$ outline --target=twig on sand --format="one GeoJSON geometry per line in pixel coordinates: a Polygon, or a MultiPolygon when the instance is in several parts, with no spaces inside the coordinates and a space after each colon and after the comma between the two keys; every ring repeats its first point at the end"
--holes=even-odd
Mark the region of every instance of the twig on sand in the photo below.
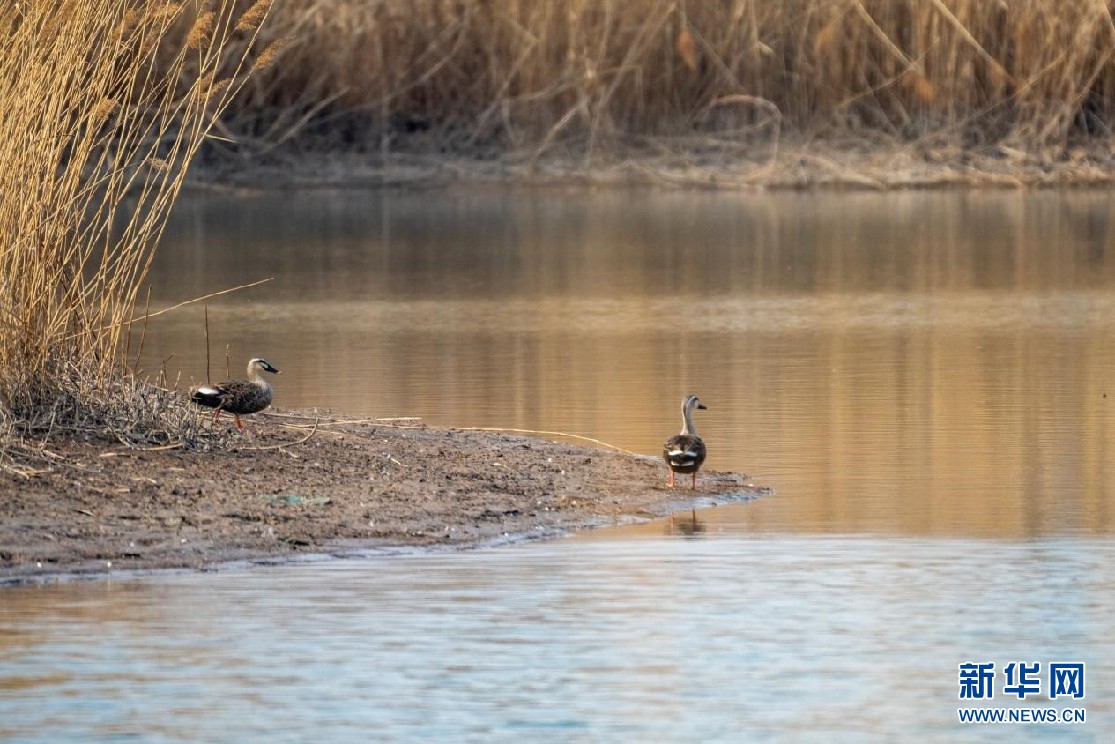
{"type": "Polygon", "coordinates": [[[163,445],[143,447],[143,446],[132,447],[132,448],[142,452],[166,451],[185,447],[185,442],[177,441],[163,445]]]}
{"type": "MultiPolygon", "coordinates": [[[[294,442],[284,443],[275,445],[255,446],[243,447],[244,450],[258,451],[275,450],[282,450],[286,448],[296,446],[304,443],[314,436],[318,429],[318,424],[316,421],[309,432],[302,438],[294,442]]],[[[295,427],[298,428],[306,428],[304,427],[295,427]]]]}
{"type": "MultiPolygon", "coordinates": [[[[576,439],[592,443],[626,454],[634,456],[640,456],[639,454],[601,440],[581,435],[558,431],[536,430],[501,427],[451,427],[461,431],[513,433],[544,436],[555,436],[576,439]]],[[[388,418],[340,419],[325,421],[316,420],[312,427],[315,431],[320,427],[346,425],[377,424],[392,424],[392,422],[405,422],[422,421],[421,417],[392,417],[388,418]]],[[[266,411],[262,415],[280,418],[307,418],[296,413],[285,413],[266,411]]],[[[303,424],[280,424],[286,428],[305,429],[308,425],[303,424]]],[[[347,436],[360,436],[349,432],[347,436]]],[[[399,426],[398,428],[415,428],[413,427],[399,426]]]]}
{"type": "Polygon", "coordinates": [[[532,435],[555,436],[566,437],[586,441],[612,449],[622,453],[634,456],[639,456],[639,454],[623,448],[594,438],[570,433],[554,431],[530,430],[526,429],[495,427],[459,427],[463,431],[494,432],[504,432],[528,434],[532,435]]]}
{"type": "Polygon", "coordinates": [[[0,470],[25,480],[55,472],[52,468],[34,468],[17,464],[13,462],[0,462],[0,470]]]}
{"type": "MultiPolygon", "coordinates": [[[[391,424],[395,422],[411,422],[422,421],[421,417],[386,417],[382,418],[336,419],[324,421],[316,420],[314,426],[329,426],[371,424],[391,424]]],[[[296,413],[283,413],[272,411],[266,411],[259,414],[270,417],[292,419],[304,419],[310,417],[296,413]]],[[[305,428],[310,425],[302,424],[282,424],[290,428],[305,428]]]]}

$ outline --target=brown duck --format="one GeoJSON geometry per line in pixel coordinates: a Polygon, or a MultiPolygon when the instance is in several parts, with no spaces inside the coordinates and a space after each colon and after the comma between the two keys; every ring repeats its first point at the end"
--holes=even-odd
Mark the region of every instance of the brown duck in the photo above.
{"type": "Polygon", "coordinates": [[[669,484],[672,489],[675,485],[675,473],[692,474],[691,488],[695,488],[697,472],[705,460],[707,452],[704,442],[697,434],[693,421],[693,409],[707,409],[696,395],[689,395],[682,403],[683,426],[681,433],[671,437],[664,443],[663,456],[670,470],[669,484]]]}
{"type": "Polygon", "coordinates": [[[191,394],[192,401],[199,405],[216,409],[213,419],[215,424],[223,410],[235,416],[237,429],[244,431],[239,415],[255,413],[263,410],[271,404],[273,395],[272,386],[260,374],[264,371],[275,374],[281,373],[266,360],[261,358],[252,358],[247,365],[248,380],[229,380],[216,384],[208,384],[197,387],[191,394]]]}

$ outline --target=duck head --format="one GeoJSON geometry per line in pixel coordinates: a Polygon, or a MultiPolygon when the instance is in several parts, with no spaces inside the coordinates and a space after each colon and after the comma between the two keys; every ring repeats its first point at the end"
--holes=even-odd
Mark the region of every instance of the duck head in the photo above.
{"type": "Polygon", "coordinates": [[[261,358],[252,358],[248,364],[248,372],[250,377],[254,372],[265,371],[274,374],[281,374],[280,370],[275,367],[265,359],[261,358]]]}

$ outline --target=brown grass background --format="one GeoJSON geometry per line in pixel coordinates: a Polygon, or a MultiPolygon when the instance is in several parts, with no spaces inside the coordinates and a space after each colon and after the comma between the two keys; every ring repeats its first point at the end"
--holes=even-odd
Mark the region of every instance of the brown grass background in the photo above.
{"type": "Polygon", "coordinates": [[[589,0],[278,0],[263,35],[288,42],[236,99],[222,121],[226,134],[257,151],[290,146],[363,151],[405,148],[470,155],[519,151],[536,155],[566,145],[591,156],[618,145],[699,147],[707,140],[774,143],[788,134],[801,141],[852,137],[863,142],[921,142],[970,148],[994,144],[1034,151],[1109,138],[1113,112],[1115,28],[1109,4],[1099,0],[589,0]]]}
{"type": "MultiPolygon", "coordinates": [[[[814,142],[851,142],[860,154],[899,144],[926,162],[940,155],[950,163],[973,152],[1035,169],[1023,180],[1010,173],[991,173],[1011,183],[1041,183],[1052,161],[1081,162],[1074,181],[1111,182],[1115,28],[1109,4],[1100,0],[276,0],[24,0],[0,5],[0,298],[0,435],[30,421],[28,431],[53,430],[100,394],[97,410],[120,411],[115,390],[142,346],[143,279],[188,165],[200,152],[213,164],[275,153],[369,153],[382,164],[395,152],[496,161],[510,154],[532,165],[541,158],[592,165],[614,156],[675,157],[686,167],[710,152],[724,164],[748,158],[793,172],[811,162],[836,183],[893,184],[893,163],[882,163],[874,175],[845,175],[844,160],[793,149],[814,142]],[[782,142],[793,152],[776,163],[782,142]]],[[[763,182],[766,172],[741,176],[740,183],[763,182]]],[[[679,183],[709,178],[681,173],[679,183]]]]}

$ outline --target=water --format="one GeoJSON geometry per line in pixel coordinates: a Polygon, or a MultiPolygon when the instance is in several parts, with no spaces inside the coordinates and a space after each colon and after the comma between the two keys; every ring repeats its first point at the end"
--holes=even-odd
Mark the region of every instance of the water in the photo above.
{"type": "Polygon", "coordinates": [[[999,727],[998,734],[1018,739],[1110,740],[1114,727],[1115,547],[1109,541],[1049,540],[1022,545],[992,541],[818,536],[755,537],[710,531],[703,540],[671,539],[646,531],[638,536],[580,539],[452,555],[423,555],[90,585],[6,590],[0,614],[0,737],[31,741],[646,741],[983,741],[993,728],[958,724],[958,662],[1036,661],[1087,660],[1085,701],[1050,701],[1040,694],[1021,702],[999,696],[1000,708],[1087,708],[1086,725],[999,727]]]}
{"type": "MultiPolygon", "coordinates": [[[[679,426],[678,406],[686,393],[698,393],[710,409],[697,416],[709,449],[708,467],[746,472],[781,496],[745,508],[750,530],[998,537],[1112,533],[1115,501],[1108,464],[1115,460],[1115,390],[1109,400],[1107,380],[1115,366],[1115,221],[1108,192],[1032,193],[740,194],[494,190],[468,193],[391,195],[351,192],[187,200],[178,211],[151,281],[157,307],[272,276],[270,284],[209,300],[212,377],[224,377],[226,344],[237,376],[250,356],[265,356],[285,372],[277,381],[277,406],[330,408],[354,415],[419,416],[433,424],[564,431],[653,455],[679,426]]],[[[205,328],[201,305],[153,321],[145,344],[145,368],[182,374],[182,385],[205,379],[205,328]]]]}
{"type": "MultiPolygon", "coordinates": [[[[273,568],[4,590],[0,595],[0,739],[24,741],[432,741],[981,741],[987,738],[1112,740],[1115,687],[1115,546],[1108,467],[1115,438],[1107,385],[1115,320],[1114,225],[1107,193],[712,194],[495,190],[431,195],[332,193],[274,197],[198,197],[182,203],[151,278],[155,309],[225,287],[274,276],[267,285],[209,300],[213,377],[223,377],[226,343],[237,375],[249,356],[264,355],[285,371],[277,381],[277,404],[380,416],[419,416],[431,423],[566,431],[652,454],[675,429],[682,395],[696,391],[709,406],[697,419],[714,467],[748,472],[775,495],[636,527],[597,531],[574,539],[453,554],[405,554],[273,568]],[[996,708],[1087,708],[1086,725],[959,725],[958,663],[996,663],[996,708]],[[1085,661],[1086,699],[1010,698],[1001,691],[1006,664],[1085,661]]],[[[205,379],[205,332],[199,305],[151,321],[142,365],[189,381],[205,379]]]]}

